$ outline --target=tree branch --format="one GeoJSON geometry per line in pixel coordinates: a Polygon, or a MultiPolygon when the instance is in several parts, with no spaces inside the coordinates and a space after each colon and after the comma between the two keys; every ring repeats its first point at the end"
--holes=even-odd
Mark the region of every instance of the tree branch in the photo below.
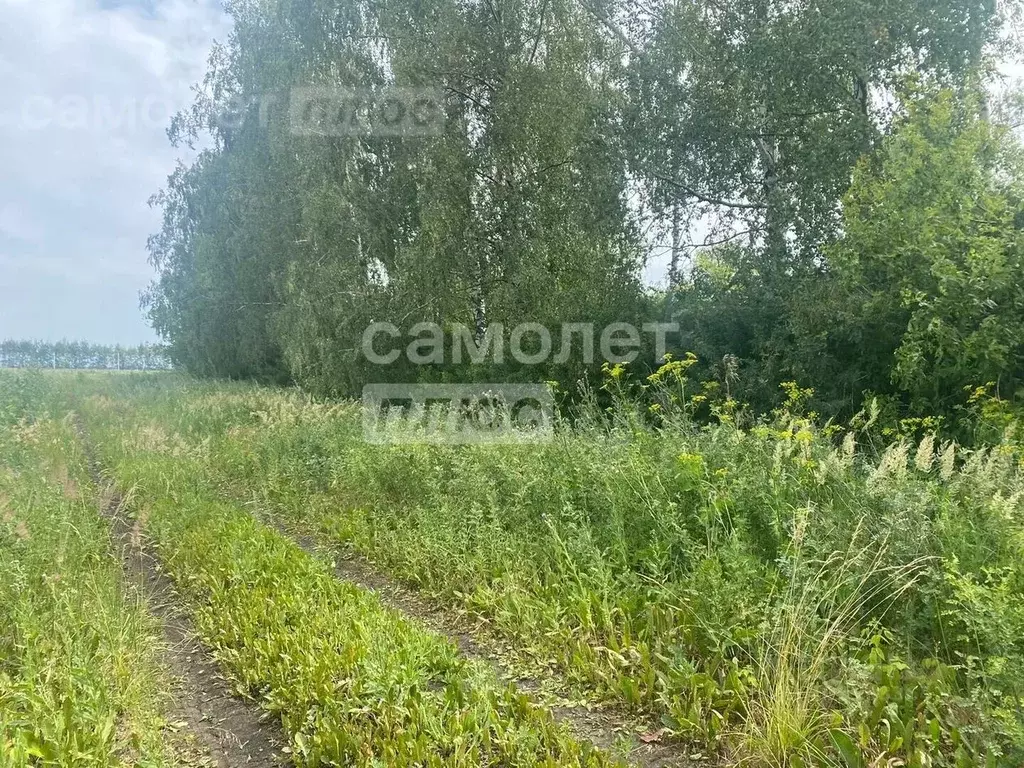
{"type": "Polygon", "coordinates": [[[693,197],[702,202],[718,206],[741,209],[762,210],[767,208],[765,204],[730,201],[712,197],[693,189],[682,183],[659,174],[653,174],[655,178],[672,186],[680,190],[687,195],[693,197]]]}
{"type": "Polygon", "coordinates": [[[535,34],[531,53],[526,66],[532,66],[538,47],[539,42],[543,29],[548,2],[548,0],[544,0],[542,5],[536,34],[535,34]]]}

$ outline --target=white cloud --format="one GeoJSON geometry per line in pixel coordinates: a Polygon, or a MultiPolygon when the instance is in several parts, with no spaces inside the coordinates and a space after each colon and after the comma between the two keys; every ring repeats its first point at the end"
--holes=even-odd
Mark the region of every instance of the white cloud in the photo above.
{"type": "Polygon", "coordinates": [[[215,0],[118,0],[0,0],[0,209],[0,337],[87,338],[97,341],[130,343],[153,338],[138,309],[138,294],[153,275],[146,262],[145,241],[160,226],[160,213],[147,207],[148,198],[161,187],[183,150],[171,148],[165,133],[171,113],[191,101],[190,86],[201,79],[212,40],[226,38],[231,24],[215,0]]]}

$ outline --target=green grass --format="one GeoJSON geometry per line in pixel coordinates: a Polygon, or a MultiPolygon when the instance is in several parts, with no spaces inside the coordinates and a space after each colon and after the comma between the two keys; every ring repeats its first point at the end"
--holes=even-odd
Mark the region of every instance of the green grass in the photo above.
{"type": "Polygon", "coordinates": [[[118,484],[127,491],[128,505],[154,540],[161,559],[191,608],[197,628],[234,676],[241,691],[281,718],[296,765],[425,766],[614,766],[614,760],[576,739],[513,688],[498,682],[489,666],[461,658],[452,642],[424,630],[383,606],[375,595],[335,579],[331,569],[273,530],[257,522],[241,505],[222,500],[207,484],[204,451],[134,419],[137,415],[119,401],[93,399],[84,405],[90,429],[118,484]]]}
{"type": "MultiPolygon", "coordinates": [[[[480,619],[540,665],[552,665],[589,696],[623,704],[662,722],[670,734],[717,760],[763,765],[865,765],[893,760],[909,765],[1019,765],[1024,759],[1024,487],[1018,446],[1011,437],[992,447],[969,451],[929,439],[863,451],[856,443],[872,434],[862,428],[820,428],[799,414],[799,394],[774,420],[746,429],[697,425],[677,411],[667,390],[659,429],[650,428],[627,397],[608,415],[589,409],[545,446],[381,446],[364,443],[355,405],[314,403],[294,392],[241,386],[195,385],[173,377],[85,377],[73,384],[90,402],[121,457],[189,456],[188,485],[204,488],[210,503],[251,502],[365,555],[394,576],[480,619]]],[[[165,477],[159,487],[180,491],[184,480],[165,477]]]]}
{"type": "Polygon", "coordinates": [[[109,544],[109,533],[98,514],[97,494],[86,473],[84,459],[70,420],[49,415],[37,380],[5,372],[0,380],[0,705],[0,766],[145,766],[149,768],[180,766],[166,736],[165,695],[169,685],[157,661],[160,647],[157,630],[135,592],[124,584],[120,565],[109,544]]]}

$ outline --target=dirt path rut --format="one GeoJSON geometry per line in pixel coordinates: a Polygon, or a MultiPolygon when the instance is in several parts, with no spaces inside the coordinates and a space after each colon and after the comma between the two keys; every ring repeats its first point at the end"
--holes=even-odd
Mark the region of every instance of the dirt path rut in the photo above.
{"type": "MultiPolygon", "coordinates": [[[[384,604],[452,641],[463,655],[487,663],[501,679],[513,680],[521,691],[536,700],[542,700],[544,687],[539,679],[516,674],[502,659],[502,649],[476,634],[458,618],[417,593],[398,584],[360,557],[341,557],[307,533],[291,529],[272,515],[252,510],[257,519],[291,539],[306,552],[332,565],[338,578],[377,594],[384,604]]],[[[554,703],[548,706],[556,720],[566,724],[577,736],[606,751],[619,754],[634,768],[665,768],[693,765],[680,745],[662,742],[657,730],[645,731],[637,721],[613,709],[589,709],[583,706],[554,703]],[[637,739],[638,743],[624,755],[617,743],[623,737],[637,739]]]]}
{"type": "Polygon", "coordinates": [[[110,525],[112,542],[122,560],[127,582],[140,590],[149,612],[159,620],[167,650],[163,659],[176,682],[172,695],[172,709],[169,714],[179,732],[176,743],[188,767],[215,766],[219,768],[270,768],[286,764],[282,750],[286,743],[282,729],[254,704],[234,695],[229,684],[220,674],[218,663],[198,638],[191,622],[174,599],[173,583],[162,570],[139,524],[126,516],[120,499],[104,481],[86,436],[79,424],[79,430],[94,481],[100,489],[100,512],[110,525]]]}

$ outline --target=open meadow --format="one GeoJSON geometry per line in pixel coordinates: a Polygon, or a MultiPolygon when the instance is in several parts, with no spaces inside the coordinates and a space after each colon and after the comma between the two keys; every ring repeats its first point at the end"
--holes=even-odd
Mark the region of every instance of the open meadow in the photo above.
{"type": "Polygon", "coordinates": [[[1020,447],[1010,432],[1000,444],[971,450],[926,437],[883,445],[872,439],[870,412],[850,426],[821,428],[801,413],[801,391],[758,426],[702,425],[666,409],[655,428],[626,396],[604,411],[586,403],[547,443],[530,445],[372,445],[363,439],[359,404],[318,402],[294,390],[193,382],[172,373],[0,372],[0,754],[8,765],[204,765],[218,749],[193,713],[212,705],[187,686],[164,629],[169,600],[198,641],[194,656],[233,693],[247,742],[262,743],[248,764],[568,766],[654,765],[1019,766],[1024,758],[1024,519],[1020,447]]]}

